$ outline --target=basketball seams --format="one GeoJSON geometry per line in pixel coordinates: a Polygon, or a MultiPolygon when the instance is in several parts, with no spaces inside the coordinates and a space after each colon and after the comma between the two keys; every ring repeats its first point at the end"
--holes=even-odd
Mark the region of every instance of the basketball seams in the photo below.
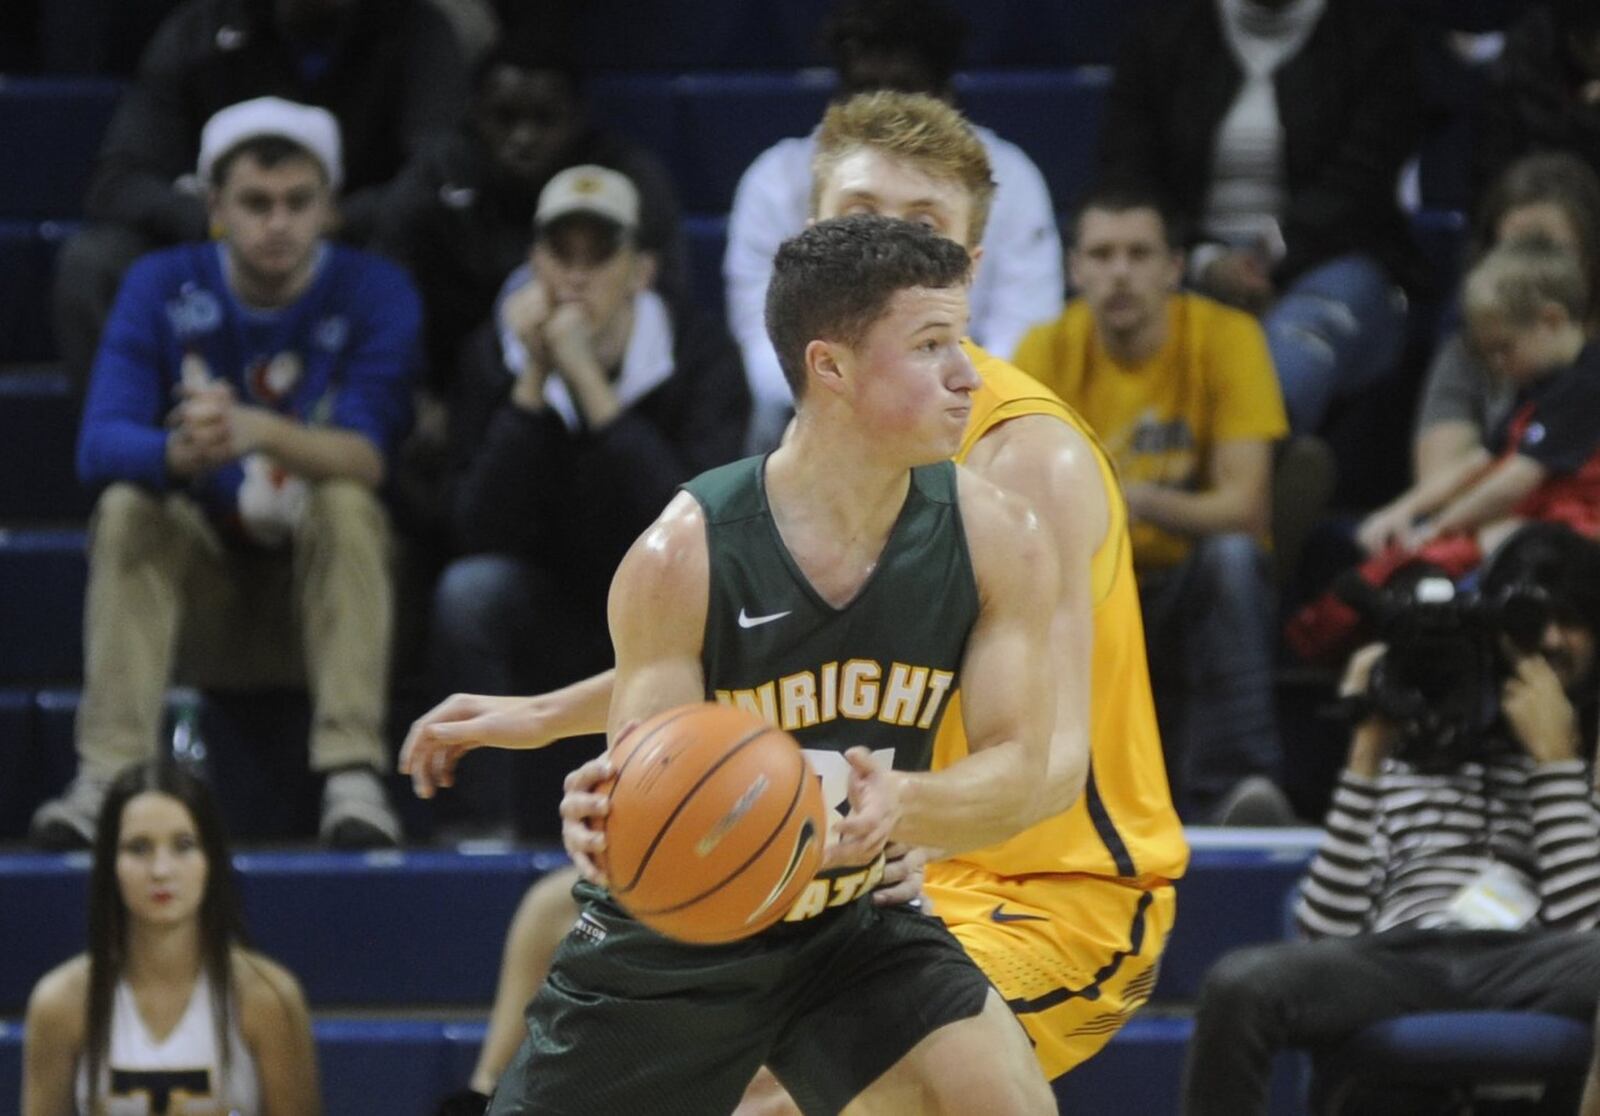
{"type": "MultiPolygon", "coordinates": [[[[803,754],[797,752],[797,758],[800,765],[799,777],[795,781],[790,803],[769,834],[745,861],[726,874],[724,878],[699,894],[668,907],[637,911],[641,915],[657,916],[679,912],[712,896],[737,879],[764,854],[785,830],[803,798],[809,771],[803,754]]],[[[686,803],[700,787],[698,783],[685,798],[686,803]]],[[[755,735],[761,736],[772,730],[765,729],[755,735]]],[[[670,822],[662,827],[662,833],[670,826],[670,822]]]]}
{"type": "MultiPolygon", "coordinates": [[[[773,730],[768,726],[762,725],[753,729],[729,748],[687,789],[661,824],[640,857],[632,878],[625,887],[619,889],[613,888],[612,895],[620,897],[636,887],[665,836],[694,797],[713,776],[744,749],[773,730]]],[[[620,783],[621,775],[620,771],[616,779],[620,783]]]]}

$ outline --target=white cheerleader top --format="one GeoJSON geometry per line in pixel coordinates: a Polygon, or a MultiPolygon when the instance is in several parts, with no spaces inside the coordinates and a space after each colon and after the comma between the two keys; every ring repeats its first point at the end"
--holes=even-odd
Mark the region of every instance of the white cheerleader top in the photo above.
{"type": "Polygon", "coordinates": [[[76,1076],[76,1103],[79,1116],[260,1116],[260,1089],[256,1064],[242,1038],[236,1012],[229,1029],[230,1058],[225,1082],[219,1055],[209,979],[202,970],[179,1024],[159,1043],[153,1039],[138,1012],[131,988],[121,980],[115,989],[108,1058],[101,1068],[103,1109],[90,1111],[86,1060],[80,1058],[76,1076]]]}

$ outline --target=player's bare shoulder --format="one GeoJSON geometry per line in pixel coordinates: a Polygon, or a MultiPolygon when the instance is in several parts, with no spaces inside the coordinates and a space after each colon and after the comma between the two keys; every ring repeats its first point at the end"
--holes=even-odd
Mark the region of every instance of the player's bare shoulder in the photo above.
{"type": "Polygon", "coordinates": [[[709,579],[709,552],[705,514],[699,502],[689,493],[680,492],[632,545],[619,566],[612,583],[608,608],[615,636],[618,624],[658,623],[677,618],[689,625],[703,624],[707,607],[709,579]]]}
{"type": "Polygon", "coordinates": [[[1046,519],[1048,529],[1062,542],[1062,532],[1072,532],[1093,549],[1102,541],[1110,525],[1110,497],[1100,465],[1100,453],[1091,439],[1069,423],[1049,414],[1023,415],[1000,424],[980,439],[966,458],[967,467],[997,485],[1024,498],[1046,519]]]}
{"type": "Polygon", "coordinates": [[[1041,589],[1054,582],[1056,563],[1054,542],[1032,503],[1026,497],[1000,487],[974,470],[963,466],[957,469],[959,501],[968,544],[980,590],[986,597],[996,580],[1038,582],[1041,589]]]}
{"type": "Polygon", "coordinates": [[[687,492],[680,492],[632,545],[618,568],[613,593],[620,587],[633,591],[663,590],[669,592],[698,585],[702,596],[709,568],[705,514],[699,502],[687,492]]]}

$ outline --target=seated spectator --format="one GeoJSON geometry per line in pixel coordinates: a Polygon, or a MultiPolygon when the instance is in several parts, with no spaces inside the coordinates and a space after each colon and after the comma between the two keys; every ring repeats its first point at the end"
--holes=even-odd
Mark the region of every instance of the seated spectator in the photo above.
{"type": "Polygon", "coordinates": [[[1204,981],[1188,1052],[1184,1091],[1186,1116],[1265,1114],[1271,1058],[1284,1047],[1331,1048],[1373,1023],[1410,1013],[1465,1010],[1541,1011],[1589,1020],[1600,995],[1600,886],[1600,815],[1593,792],[1596,636],[1600,634],[1600,557],[1594,544],[1554,525],[1534,525],[1510,539],[1482,578],[1482,595],[1495,600],[1516,592],[1548,602],[1520,643],[1486,630],[1467,654],[1493,666],[1482,672],[1451,673],[1444,688],[1429,692],[1406,680],[1428,676],[1411,664],[1441,653],[1424,638],[1367,647],[1352,659],[1341,690],[1359,714],[1326,823],[1323,844],[1301,887],[1295,920],[1307,940],[1248,947],[1221,958],[1204,981]],[[1498,717],[1389,719],[1385,708],[1483,709],[1485,695],[1498,717]]]}
{"type": "MultiPolygon", "coordinates": [[[[775,447],[792,411],[792,399],[765,331],[763,312],[772,259],[780,242],[804,228],[811,203],[811,163],[817,144],[813,134],[782,140],[761,154],[742,175],[730,212],[724,268],[728,323],[742,351],[754,401],[750,448],[757,452],[775,447]]],[[[1048,188],[1039,170],[1020,149],[983,127],[975,127],[989,157],[997,189],[982,243],[983,256],[970,293],[970,337],[998,356],[1008,357],[1029,326],[1058,312],[1063,294],[1061,247],[1048,188]]],[[[827,43],[840,75],[836,100],[879,89],[927,94],[953,102],[951,80],[966,33],[964,20],[941,0],[841,0],[828,25],[827,43]]]]}
{"type": "Polygon", "coordinates": [[[404,430],[419,347],[418,298],[400,268],[380,258],[323,240],[342,170],[337,123],[326,110],[263,97],[223,109],[203,129],[199,166],[221,242],[177,246],[140,259],[126,276],[97,358],[78,443],[78,476],[101,491],[90,529],[83,696],[75,729],[80,771],[64,797],[41,806],[32,822],[33,839],[52,848],[90,844],[106,786],[122,767],[155,751],[172,663],[197,684],[233,689],[309,683],[313,701],[310,765],[327,774],[319,826],[323,839],[342,846],[394,845],[401,833],[377,773],[390,763],[383,735],[392,605],[387,517],[375,491],[386,479],[386,454],[404,430]]]}
{"type": "MultiPolygon", "coordinates": [[[[1475,237],[1486,251],[1495,244],[1538,237],[1576,255],[1590,285],[1589,326],[1600,326],[1600,178],[1582,161],[1566,153],[1531,155],[1513,164],[1486,197],[1475,237]]],[[[1515,398],[1514,386],[1493,376],[1472,345],[1465,331],[1457,327],[1441,343],[1431,363],[1419,406],[1413,452],[1415,485],[1421,485],[1482,447],[1485,437],[1505,419],[1515,398]]],[[[1369,554],[1379,551],[1415,519],[1417,510],[1408,503],[1415,486],[1366,518],[1358,530],[1358,541],[1369,554]]]]}
{"type": "Polygon", "coordinates": [[[1590,0],[1546,0],[1526,6],[1522,16],[1507,34],[1505,47],[1493,71],[1493,87],[1485,100],[1484,117],[1474,145],[1478,183],[1488,186],[1517,156],[1540,151],[1569,151],[1600,175],[1600,8],[1590,0]]]}
{"type": "MultiPolygon", "coordinates": [[[[1495,377],[1515,393],[1509,414],[1486,441],[1417,483],[1396,502],[1404,513],[1367,527],[1380,549],[1357,569],[1361,581],[1380,587],[1401,573],[1427,567],[1457,579],[1476,569],[1485,554],[1528,520],[1558,522],[1587,537],[1600,537],[1600,348],[1588,340],[1586,320],[1590,305],[1589,289],[1576,256],[1541,240],[1512,243],[1495,248],[1469,273],[1464,290],[1464,309],[1473,344],[1495,377]]],[[[1289,643],[1304,659],[1325,659],[1346,649],[1361,633],[1360,619],[1351,607],[1351,590],[1340,586],[1302,609],[1288,626],[1289,643]]]]}
{"type": "Polygon", "coordinates": [[[376,247],[408,266],[421,292],[427,320],[427,347],[432,388],[443,398],[454,377],[462,341],[490,315],[500,284],[527,258],[535,201],[557,170],[592,163],[619,171],[633,181],[641,196],[640,245],[658,261],[657,286],[676,295],[686,290],[686,251],[675,194],[666,170],[653,154],[588,121],[578,77],[543,38],[525,32],[499,45],[477,69],[470,113],[451,137],[429,148],[406,168],[390,191],[379,221],[376,247]]]}
{"type": "Polygon", "coordinates": [[[50,971],[36,984],[27,1007],[21,1111],[29,1116],[68,1116],[73,1113],[238,1113],[250,1116],[314,1116],[321,1111],[315,1050],[306,1000],[293,976],[268,958],[247,949],[228,845],[215,799],[200,780],[166,758],[130,765],[111,785],[103,803],[89,879],[88,950],[50,971]]]}
{"type": "Polygon", "coordinates": [[[1274,612],[1266,543],[1273,444],[1286,433],[1286,422],[1261,327],[1250,316],[1194,293],[1176,293],[1184,262],[1155,193],[1134,185],[1109,184],[1090,193],[1078,217],[1070,259],[1070,276],[1079,295],[1058,319],[1032,329],[1018,348],[1015,362],[1075,407],[1101,436],[1117,465],[1129,511],[1133,556],[1148,637],[1151,677],[1179,813],[1190,823],[1290,824],[1293,813],[1272,780],[1280,760],[1272,683],[1274,612]]]}
{"type": "Polygon", "coordinates": [[[145,49],[138,71],[106,133],[85,204],[89,225],[62,248],[54,292],[56,335],[65,368],[80,387],[87,381],[101,331],[124,270],[136,257],[157,247],[205,239],[209,228],[205,184],[192,178],[203,123],[226,106],[266,94],[323,107],[335,115],[343,135],[345,174],[337,205],[339,238],[358,245],[370,240],[390,182],[427,142],[450,133],[466,109],[466,77],[450,22],[430,0],[194,0],[174,10],[145,49]]]}
{"type": "Polygon", "coordinates": [[[1199,237],[1189,253],[1188,272],[1197,289],[1261,316],[1293,432],[1312,433],[1321,427],[1333,401],[1368,388],[1394,367],[1404,344],[1406,301],[1399,286],[1416,283],[1421,266],[1395,199],[1399,170],[1418,142],[1420,102],[1409,30],[1388,6],[1371,0],[1187,0],[1153,8],[1147,26],[1126,37],[1101,128],[1103,169],[1152,181],[1166,193],[1178,219],[1199,237]]]}
{"type": "MultiPolygon", "coordinates": [[[[440,691],[508,694],[545,691],[585,677],[612,665],[605,607],[611,576],[634,538],[659,514],[681,482],[739,455],[750,404],[736,349],[722,327],[650,290],[655,258],[639,246],[640,196],[626,176],[599,166],[579,166],[555,175],[538,197],[529,262],[511,277],[495,331],[486,331],[466,367],[457,439],[461,462],[453,517],[462,558],[447,567],[436,593],[432,642],[440,691]]],[[[552,837],[559,823],[556,810],[569,757],[529,754],[525,769],[479,763],[462,782],[470,823],[502,831],[520,819],[529,832],[552,837]],[[508,776],[510,770],[526,771],[525,786],[508,776]]]]}

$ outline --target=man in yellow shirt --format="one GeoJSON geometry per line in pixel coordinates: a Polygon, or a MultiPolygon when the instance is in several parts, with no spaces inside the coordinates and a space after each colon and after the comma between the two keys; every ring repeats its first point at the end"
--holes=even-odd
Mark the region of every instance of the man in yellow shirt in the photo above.
{"type": "Polygon", "coordinates": [[[1069,267],[1078,296],[1057,320],[1033,328],[1020,345],[1014,361],[1081,413],[1114,457],[1123,483],[1162,733],[1180,812],[1190,823],[1283,824],[1294,818],[1273,780],[1280,760],[1272,693],[1273,601],[1266,553],[1272,445],[1287,433],[1285,411],[1262,329],[1253,317],[1198,295],[1177,291],[1184,265],[1156,196],[1136,184],[1110,184],[1091,194],[1080,209],[1069,267]]]}

